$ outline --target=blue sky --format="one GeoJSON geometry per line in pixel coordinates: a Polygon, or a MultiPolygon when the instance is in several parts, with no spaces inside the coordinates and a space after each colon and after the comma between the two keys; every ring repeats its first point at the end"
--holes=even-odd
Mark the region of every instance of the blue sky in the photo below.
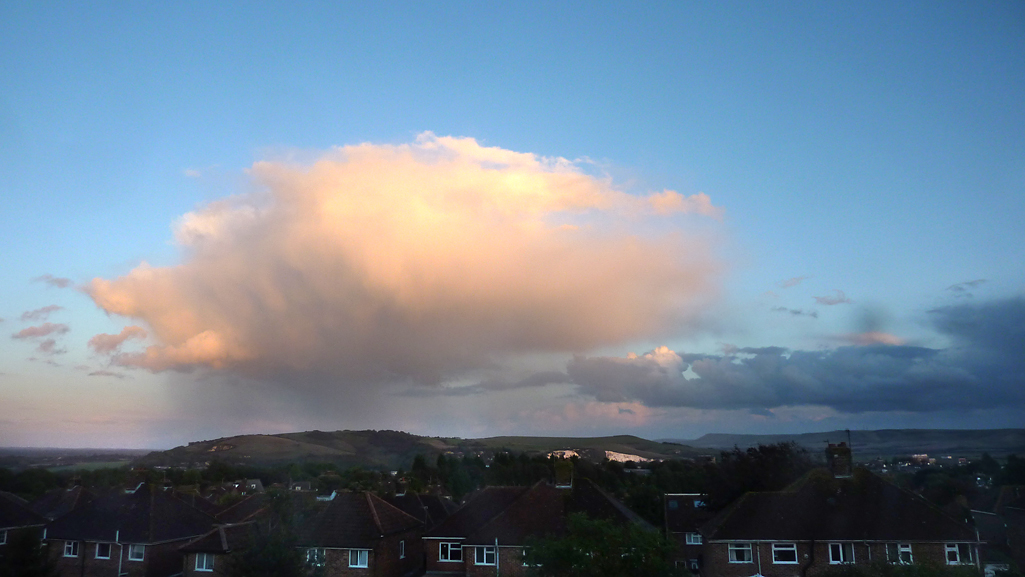
{"type": "MultiPolygon", "coordinates": [[[[239,432],[348,428],[391,428],[445,435],[634,433],[650,437],[694,437],[709,431],[774,432],[835,428],[1020,426],[1025,414],[1020,365],[1025,249],[1025,7],[1017,2],[724,5],[547,3],[350,6],[331,3],[167,6],[155,3],[82,5],[36,2],[0,6],[0,173],[3,279],[0,287],[0,369],[0,434],[8,445],[166,446],[239,432]],[[691,199],[702,193],[722,212],[640,216],[582,204],[571,225],[600,232],[576,246],[583,263],[619,241],[641,238],[668,253],[661,268],[625,254],[599,265],[637,275],[596,296],[580,276],[566,276],[567,295],[579,290],[582,316],[559,316],[568,306],[539,293],[533,302],[479,300],[473,291],[429,311],[459,310],[472,339],[438,351],[427,327],[407,324],[396,350],[403,361],[363,354],[340,368],[319,351],[305,364],[266,351],[293,350],[288,335],[266,344],[255,332],[306,318],[293,308],[310,287],[295,287],[280,317],[268,314],[269,295],[255,295],[250,316],[223,311],[195,287],[232,291],[246,280],[243,236],[217,240],[243,271],[217,277],[210,250],[174,241],[187,213],[203,216],[229,196],[247,202],[304,181],[298,168],[271,184],[253,163],[293,167],[328,161],[374,183],[369,165],[331,155],[365,142],[398,173],[420,170],[391,156],[404,147],[439,147],[453,158],[490,169],[493,149],[566,160],[606,201],[617,192],[641,199],[668,190],[691,199]],[[124,313],[97,295],[93,278],[117,283],[144,262],[164,270],[193,297],[124,313]],[[189,332],[152,312],[169,304],[217,319],[219,335],[233,334],[238,355],[168,360],[189,332]],[[512,336],[490,343],[479,305],[566,321],[526,345],[512,336]],[[673,322],[597,328],[585,339],[587,318],[643,318],[654,310],[673,322]],[[614,298],[662,287],[664,279],[689,280],[646,308],[614,298]],[[100,352],[88,340],[138,325],[146,334],[100,352]],[[914,402],[931,388],[950,410],[914,402]],[[13,336],[46,322],[67,326],[50,333],[13,336]],[[73,282],[64,289],[34,279],[47,274],[73,282]],[[151,346],[162,363],[131,361],[151,346]],[[778,369],[733,374],[756,361],[778,369]],[[455,362],[457,351],[478,356],[475,362],[455,362]],[[798,371],[809,388],[782,377],[798,371]],[[53,304],[62,310],[20,317],[53,304]],[[910,357],[910,366],[877,360],[910,357]],[[736,352],[769,346],[786,351],[736,352]]],[[[254,230],[277,241],[266,253],[268,271],[287,263],[292,240],[269,219],[254,230]]],[[[492,271],[542,282],[574,265],[569,257],[533,267],[492,271]]],[[[319,329],[322,338],[371,348],[391,337],[319,329]]],[[[555,179],[558,169],[542,165],[500,165],[511,176],[555,179]]],[[[320,316],[349,315],[353,300],[343,293],[320,316]]],[[[406,244],[384,256],[417,265],[406,244]]],[[[446,204],[434,207],[454,219],[466,207],[446,204]]],[[[551,249],[541,237],[521,254],[551,249]]],[[[444,184],[463,172],[432,172],[444,184]]],[[[493,262],[475,251],[460,262],[493,262]]],[[[436,249],[437,234],[426,234],[423,244],[436,249]]],[[[483,232],[473,242],[500,244],[483,232]]],[[[157,294],[149,285],[133,298],[157,294]]]]}

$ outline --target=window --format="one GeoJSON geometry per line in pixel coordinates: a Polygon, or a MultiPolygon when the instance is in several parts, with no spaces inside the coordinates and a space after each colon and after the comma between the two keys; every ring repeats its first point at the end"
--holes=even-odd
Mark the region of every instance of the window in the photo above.
{"type": "Polygon", "coordinates": [[[496,550],[494,546],[479,546],[474,548],[475,550],[475,565],[495,565],[496,554],[496,550]]]}
{"type": "Polygon", "coordinates": [[[668,507],[670,510],[674,510],[678,509],[679,505],[678,501],[674,499],[668,501],[668,507]]]}
{"type": "Polygon", "coordinates": [[[911,544],[887,543],[886,548],[887,561],[891,563],[902,564],[912,564],[913,562],[912,551],[911,544]]]}
{"type": "Polygon", "coordinates": [[[363,549],[349,549],[349,567],[363,568],[367,568],[369,564],[369,550],[363,549]]]}
{"type": "Polygon", "coordinates": [[[311,566],[316,567],[321,567],[325,565],[326,559],[326,551],[322,548],[311,548],[306,550],[306,563],[311,566]]]}
{"type": "Polygon", "coordinates": [[[697,508],[704,508],[706,505],[704,501],[699,499],[695,499],[694,502],[694,507],[697,508]]]}
{"type": "Polygon", "coordinates": [[[752,545],[749,543],[731,543],[729,546],[729,563],[753,563],[752,549],[752,545]]]}
{"type": "Polygon", "coordinates": [[[111,545],[110,543],[96,543],[95,559],[110,559],[111,545]]]}
{"type": "Polygon", "coordinates": [[[798,564],[798,559],[797,548],[796,543],[775,543],[772,545],[773,563],[776,564],[798,564]]]}
{"type": "Polygon", "coordinates": [[[961,564],[972,564],[973,562],[971,545],[968,543],[949,543],[945,545],[946,555],[946,560],[948,565],[961,564]]]}
{"type": "Polygon", "coordinates": [[[66,541],[64,548],[64,557],[77,557],[79,553],[79,543],[76,541],[66,541]]]}
{"type": "Polygon", "coordinates": [[[462,550],[459,543],[453,543],[443,542],[439,544],[439,561],[450,562],[462,562],[462,550]]]}
{"type": "Polygon", "coordinates": [[[399,545],[399,558],[401,559],[405,558],[405,542],[404,540],[400,540],[399,545]]]}
{"type": "Polygon", "coordinates": [[[685,541],[687,545],[698,545],[702,544],[702,536],[698,533],[685,533],[685,541]]]}
{"type": "Polygon", "coordinates": [[[214,569],[214,555],[207,553],[197,553],[196,559],[195,570],[199,572],[212,572],[214,569]]]}
{"type": "Polygon", "coordinates": [[[1,532],[0,530],[0,545],[2,545],[6,544],[7,540],[7,532],[6,530],[2,530],[1,532]]]}
{"type": "Polygon", "coordinates": [[[136,544],[130,544],[128,554],[128,559],[132,561],[141,561],[144,559],[145,547],[144,545],[136,544]]]}
{"type": "Polygon", "coordinates": [[[854,558],[853,543],[829,543],[830,560],[830,564],[845,564],[854,563],[854,558]]]}
{"type": "Polygon", "coordinates": [[[700,570],[700,559],[689,559],[689,568],[693,574],[700,570]]]}

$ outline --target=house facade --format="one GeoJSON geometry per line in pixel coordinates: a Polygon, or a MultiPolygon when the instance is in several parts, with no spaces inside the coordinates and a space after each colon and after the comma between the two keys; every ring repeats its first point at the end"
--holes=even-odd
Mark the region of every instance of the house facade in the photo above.
{"type": "Polygon", "coordinates": [[[7,556],[12,548],[18,544],[20,538],[27,535],[37,538],[42,535],[43,529],[47,519],[32,509],[28,502],[13,494],[0,491],[0,560],[7,556]]]}
{"type": "Polygon", "coordinates": [[[207,532],[214,525],[214,519],[164,491],[144,483],[132,489],[118,489],[99,495],[51,522],[45,527],[44,538],[60,575],[84,577],[118,575],[130,577],[167,577],[181,573],[183,560],[179,548],[190,540],[207,532]]]}
{"type": "Polygon", "coordinates": [[[703,565],[703,538],[699,529],[714,516],[707,507],[707,496],[699,493],[673,493],[664,495],[663,501],[665,525],[665,533],[675,546],[673,562],[677,567],[685,567],[693,573],[698,573],[703,565]]]}
{"type": "Polygon", "coordinates": [[[825,470],[813,471],[784,491],[746,494],[724,510],[702,528],[704,555],[701,573],[702,577],[747,577],[757,574],[767,577],[808,577],[834,565],[869,565],[873,563],[959,565],[979,566],[979,548],[982,543],[974,529],[945,513],[921,497],[901,489],[867,470],[847,468],[851,475],[835,475],[825,470]]]}

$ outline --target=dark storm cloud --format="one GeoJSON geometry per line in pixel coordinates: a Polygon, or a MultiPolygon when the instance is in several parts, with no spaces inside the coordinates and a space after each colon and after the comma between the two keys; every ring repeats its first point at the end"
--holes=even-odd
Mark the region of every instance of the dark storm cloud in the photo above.
{"type": "Polygon", "coordinates": [[[880,411],[932,412],[954,409],[1025,408],[1025,299],[1016,298],[979,305],[962,305],[939,308],[928,313],[932,324],[955,344],[946,350],[904,345],[843,346],[823,351],[786,351],[780,348],[732,349],[721,355],[699,355],[680,353],[661,347],[646,355],[623,358],[603,357],[576,357],[569,363],[568,373],[580,391],[604,402],[638,401],[652,407],[687,407],[707,409],[745,409],[758,411],[785,406],[826,406],[845,413],[880,411]],[[695,377],[687,379],[683,374],[688,368],[695,377]],[[736,355],[745,351],[748,357],[736,355]]]}

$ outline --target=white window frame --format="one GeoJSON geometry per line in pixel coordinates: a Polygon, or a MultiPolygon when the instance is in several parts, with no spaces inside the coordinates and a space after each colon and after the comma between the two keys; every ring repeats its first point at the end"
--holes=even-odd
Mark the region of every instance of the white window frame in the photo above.
{"type": "Polygon", "coordinates": [[[728,553],[729,563],[753,563],[753,548],[751,543],[728,543],[728,553]],[[747,559],[745,560],[738,559],[738,553],[745,552],[747,559]]]}
{"type": "Polygon", "coordinates": [[[439,542],[439,562],[457,562],[461,563],[463,561],[462,548],[461,544],[457,542],[439,542]],[[453,555],[453,551],[458,554],[453,555]]]}
{"type": "Polygon", "coordinates": [[[144,561],[145,557],[145,545],[139,544],[130,544],[128,551],[128,561],[144,561]],[[142,552],[137,556],[135,555],[138,550],[142,552]]]}
{"type": "Polygon", "coordinates": [[[79,557],[79,543],[76,541],[65,541],[63,557],[79,557]]]}
{"type": "Polygon", "coordinates": [[[5,545],[7,542],[7,530],[0,530],[0,545],[5,545]]]}
{"type": "Polygon", "coordinates": [[[496,565],[497,552],[495,546],[478,546],[474,547],[474,564],[482,566],[492,566],[496,565]],[[490,562],[488,561],[489,553],[491,558],[490,562]]]}
{"type": "Polygon", "coordinates": [[[405,541],[400,539],[399,544],[399,558],[404,560],[405,556],[405,541]]]}
{"type": "Polygon", "coordinates": [[[887,543],[886,549],[887,561],[892,564],[910,565],[914,563],[913,558],[912,545],[909,543],[887,543]],[[903,559],[904,554],[907,554],[907,560],[903,559]]]}
{"type": "Polygon", "coordinates": [[[326,563],[326,550],[323,548],[308,548],[306,551],[306,564],[315,567],[323,567],[326,563]]]}
{"type": "Polygon", "coordinates": [[[196,554],[195,571],[200,572],[210,572],[214,571],[215,559],[214,555],[209,553],[202,552],[196,554]]]}
{"type": "Polygon", "coordinates": [[[829,564],[851,564],[855,563],[854,548],[852,543],[829,543],[829,564]],[[835,551],[839,551],[839,559],[835,554],[834,556],[835,551]]]}
{"type": "Polygon", "coordinates": [[[945,543],[945,556],[947,565],[969,565],[974,563],[973,558],[973,551],[970,543],[945,543]],[[967,561],[961,554],[961,550],[962,546],[967,554],[967,561]],[[951,553],[954,553],[956,560],[951,560],[951,553]]]}
{"type": "Polygon", "coordinates": [[[95,550],[95,555],[94,555],[96,559],[110,559],[110,555],[111,553],[112,547],[110,543],[96,543],[95,550]],[[101,545],[107,545],[107,556],[100,556],[100,549],[101,545]]]}
{"type": "Polygon", "coordinates": [[[349,549],[349,568],[369,568],[369,556],[370,550],[366,549],[349,549]],[[355,559],[353,558],[355,553],[355,559]]]}
{"type": "Polygon", "coordinates": [[[798,552],[796,543],[773,543],[772,548],[773,564],[798,564],[799,562],[798,552]],[[777,552],[781,552],[792,553],[793,560],[779,560],[777,557],[777,552]]]}
{"type": "Polygon", "coordinates": [[[702,545],[702,537],[700,533],[687,532],[689,533],[685,533],[685,543],[688,545],[702,545]]]}

